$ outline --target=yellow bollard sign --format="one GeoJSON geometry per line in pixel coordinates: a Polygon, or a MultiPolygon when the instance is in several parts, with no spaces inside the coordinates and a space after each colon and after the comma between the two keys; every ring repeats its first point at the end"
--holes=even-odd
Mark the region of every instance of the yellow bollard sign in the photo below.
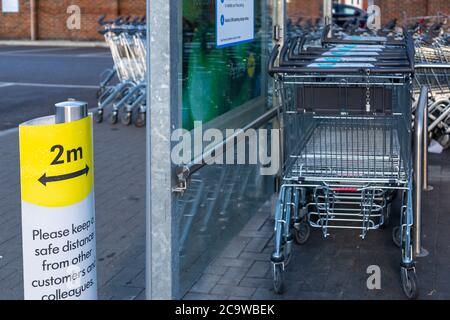
{"type": "Polygon", "coordinates": [[[92,132],[92,118],[88,117],[68,123],[55,124],[55,117],[47,117],[27,122],[19,127],[20,144],[21,188],[22,198],[22,226],[25,299],[42,300],[97,299],[96,273],[94,183],[92,132]]]}
{"type": "Polygon", "coordinates": [[[92,148],[92,132],[91,119],[88,117],[81,120],[69,123],[54,125],[46,125],[30,126],[24,125],[20,127],[20,147],[22,199],[29,203],[46,207],[59,207],[68,206],[81,201],[92,191],[93,183],[92,148]]]}

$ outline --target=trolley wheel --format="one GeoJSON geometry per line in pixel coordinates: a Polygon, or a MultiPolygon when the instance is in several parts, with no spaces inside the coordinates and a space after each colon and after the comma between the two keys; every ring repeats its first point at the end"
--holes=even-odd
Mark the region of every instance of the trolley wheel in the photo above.
{"type": "Polygon", "coordinates": [[[383,210],[383,212],[384,222],[382,226],[381,224],[381,228],[385,228],[389,226],[390,222],[390,218],[392,211],[392,204],[390,201],[383,210]]]}
{"type": "Polygon", "coordinates": [[[305,221],[301,222],[301,223],[294,226],[294,238],[295,242],[299,245],[301,245],[305,244],[308,240],[311,232],[309,223],[305,221]]]}
{"type": "Polygon", "coordinates": [[[400,248],[402,247],[401,230],[400,226],[397,226],[392,229],[392,239],[395,245],[400,248]]]}
{"type": "Polygon", "coordinates": [[[438,142],[441,144],[444,149],[448,149],[450,146],[450,135],[448,134],[444,134],[438,138],[438,142]]]}
{"type": "Polygon", "coordinates": [[[284,279],[283,268],[282,264],[275,264],[273,270],[273,278],[274,292],[277,294],[282,294],[284,290],[284,279]]]}
{"type": "Polygon", "coordinates": [[[132,112],[129,111],[127,112],[122,116],[121,120],[122,124],[127,125],[125,126],[129,126],[132,122],[132,112]]]}
{"type": "Polygon", "coordinates": [[[417,278],[415,270],[414,268],[409,269],[402,267],[401,268],[401,274],[402,288],[404,293],[408,299],[416,299],[418,296],[418,287],[417,278]]]}
{"type": "Polygon", "coordinates": [[[113,112],[110,117],[110,123],[112,124],[116,124],[118,121],[118,113],[117,111],[113,111],[113,112]]]}
{"type": "Polygon", "coordinates": [[[135,126],[138,127],[144,127],[146,123],[146,113],[144,112],[139,112],[136,118],[135,122],[135,126]]]}
{"type": "Polygon", "coordinates": [[[97,112],[95,114],[95,120],[98,124],[99,123],[103,122],[103,111],[101,110],[97,110],[97,112]]]}

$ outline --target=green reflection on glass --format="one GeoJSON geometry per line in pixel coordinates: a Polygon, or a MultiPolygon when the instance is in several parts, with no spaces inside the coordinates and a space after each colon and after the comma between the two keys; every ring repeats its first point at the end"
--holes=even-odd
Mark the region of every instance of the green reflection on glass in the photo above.
{"type": "MultiPolygon", "coordinates": [[[[236,45],[220,49],[216,48],[215,20],[216,0],[183,0],[183,124],[183,128],[189,130],[193,129],[194,121],[201,121],[205,123],[261,95],[261,24],[259,18],[255,23],[255,40],[249,43],[236,45]]],[[[261,13],[261,1],[255,1],[255,17],[259,17],[261,13]]]]}

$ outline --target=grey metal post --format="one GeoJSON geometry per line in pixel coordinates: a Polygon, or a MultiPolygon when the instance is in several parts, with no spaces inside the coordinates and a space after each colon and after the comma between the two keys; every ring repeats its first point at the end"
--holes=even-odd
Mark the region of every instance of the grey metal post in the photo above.
{"type": "Polygon", "coordinates": [[[76,101],[70,98],[68,101],[55,104],[56,111],[55,112],[55,123],[57,124],[68,123],[83,119],[88,116],[88,105],[86,102],[76,101]]]}
{"type": "MultiPolygon", "coordinates": [[[[332,9],[333,5],[332,0],[323,0],[323,20],[325,25],[330,24],[330,27],[333,27],[332,26],[332,9]]],[[[332,32],[331,28],[330,28],[330,32],[329,36],[331,36],[331,32],[332,32]]]]}
{"type": "Polygon", "coordinates": [[[149,51],[147,57],[148,71],[147,80],[148,84],[147,105],[147,133],[146,147],[147,151],[146,194],[146,299],[177,299],[179,294],[179,266],[177,226],[177,221],[174,217],[175,206],[173,204],[176,199],[172,191],[175,186],[175,169],[171,161],[171,138],[172,128],[178,128],[180,121],[179,114],[181,95],[179,76],[181,61],[180,57],[181,49],[181,15],[182,2],[178,0],[147,0],[147,40],[149,51]]]}
{"type": "MultiPolygon", "coordinates": [[[[147,72],[146,76],[147,84],[147,98],[146,137],[146,189],[145,193],[146,199],[146,207],[145,211],[146,217],[146,248],[145,271],[145,281],[146,299],[151,301],[152,295],[152,281],[151,272],[152,268],[151,261],[152,256],[151,239],[152,241],[151,232],[152,231],[151,224],[151,199],[150,195],[151,185],[151,158],[152,154],[151,149],[151,143],[150,138],[151,136],[149,110],[151,106],[150,88],[151,82],[149,69],[151,61],[150,42],[150,33],[147,31],[147,58],[146,56],[147,72]]],[[[150,0],[146,0],[146,4],[147,30],[149,30],[150,24],[150,0]]]]}
{"type": "MultiPolygon", "coordinates": [[[[428,168],[429,170],[428,161],[428,137],[429,139],[428,130],[428,120],[429,116],[428,111],[428,101],[425,107],[423,120],[424,122],[424,129],[423,150],[423,166],[424,164],[423,171],[423,190],[426,191],[433,191],[433,186],[429,185],[429,181],[428,168]]],[[[426,95],[428,99],[428,89],[426,86],[426,95]]]]}
{"type": "Polygon", "coordinates": [[[422,202],[424,163],[424,135],[426,135],[427,129],[424,118],[426,115],[426,111],[428,103],[428,87],[422,86],[420,95],[416,111],[415,124],[414,154],[415,160],[415,168],[414,205],[414,255],[417,257],[422,257],[427,255],[428,253],[422,246],[421,242],[422,232],[421,228],[422,224],[422,202]]]}
{"type": "MultiPolygon", "coordinates": [[[[286,0],[274,0],[274,9],[272,13],[272,18],[274,26],[274,30],[278,30],[274,35],[272,41],[273,45],[279,44],[282,47],[287,37],[287,32],[286,27],[287,23],[286,4],[286,0]]],[[[275,90],[272,103],[276,107],[281,107],[282,103],[281,96],[281,92],[276,92],[276,82],[272,80],[272,85],[275,90]]],[[[284,155],[283,144],[284,139],[282,134],[280,134],[280,141],[279,145],[280,151],[279,153],[280,157],[279,161],[282,163],[284,162],[283,155],[284,155]]],[[[273,122],[273,129],[278,129],[283,130],[282,117],[277,117],[273,122]]],[[[281,175],[281,168],[279,173],[281,175]]]]}

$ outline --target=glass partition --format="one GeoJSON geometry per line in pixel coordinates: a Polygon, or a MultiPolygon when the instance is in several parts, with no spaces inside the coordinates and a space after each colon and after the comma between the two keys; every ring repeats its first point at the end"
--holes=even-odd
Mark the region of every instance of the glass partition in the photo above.
{"type": "MultiPolygon", "coordinates": [[[[201,123],[202,127],[201,132],[213,128],[219,130],[225,138],[227,129],[242,128],[268,109],[268,80],[266,66],[271,47],[271,37],[272,25],[270,0],[227,0],[223,1],[199,0],[183,0],[182,17],[182,69],[180,80],[182,90],[181,127],[192,133],[201,123]],[[217,29],[233,19],[226,16],[223,21],[217,21],[219,5],[254,5],[254,38],[241,42],[218,47],[217,29]]],[[[182,296],[198,278],[209,261],[214,258],[233,236],[239,232],[248,220],[269,197],[273,190],[273,178],[261,176],[258,164],[237,165],[215,164],[204,167],[190,178],[186,192],[175,198],[175,208],[178,230],[180,273],[180,295],[182,296]]]]}

